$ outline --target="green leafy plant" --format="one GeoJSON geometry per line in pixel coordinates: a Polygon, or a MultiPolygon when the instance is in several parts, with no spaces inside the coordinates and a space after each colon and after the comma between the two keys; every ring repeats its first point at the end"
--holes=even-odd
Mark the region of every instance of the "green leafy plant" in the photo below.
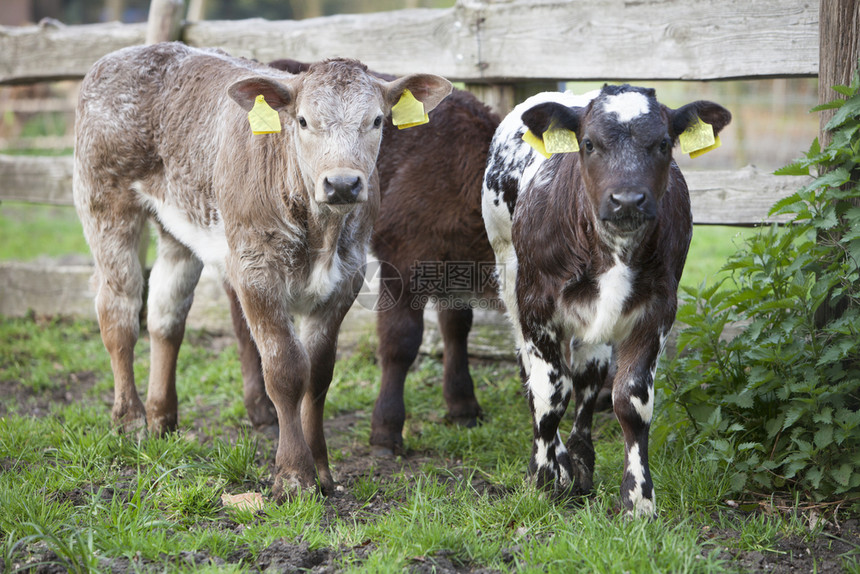
{"type": "Polygon", "coordinates": [[[772,491],[793,487],[814,499],[856,497],[860,482],[860,245],[860,80],[856,76],[851,85],[833,87],[846,98],[813,109],[838,109],[826,128],[832,135],[832,141],[823,150],[816,139],[805,157],[775,173],[815,177],[810,183],[772,207],[771,215],[789,216],[787,225],[765,227],[745,241],[724,267],[731,278],[685,291],[686,304],[679,311],[679,320],[688,326],[679,334],[677,355],[665,371],[668,411],[682,414],[664,435],[686,431],[704,456],[727,472],[732,491],[772,491]],[[736,337],[729,334],[730,329],[740,329],[736,337]]]}

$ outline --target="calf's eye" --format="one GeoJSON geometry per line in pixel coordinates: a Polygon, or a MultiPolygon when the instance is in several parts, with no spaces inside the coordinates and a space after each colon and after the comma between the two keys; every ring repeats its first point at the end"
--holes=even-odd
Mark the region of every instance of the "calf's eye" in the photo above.
{"type": "Polygon", "coordinates": [[[383,117],[384,116],[380,115],[375,118],[373,125],[374,128],[378,128],[381,126],[383,119],[383,117]]]}
{"type": "Polygon", "coordinates": [[[594,151],[594,146],[591,140],[590,139],[587,139],[583,140],[583,145],[586,151],[586,152],[591,153],[594,151]]]}
{"type": "Polygon", "coordinates": [[[661,153],[665,153],[668,151],[669,147],[669,140],[665,138],[660,142],[659,148],[661,153]]]}
{"type": "Polygon", "coordinates": [[[307,128],[307,122],[304,117],[300,116],[298,118],[299,125],[303,128],[307,128]]]}

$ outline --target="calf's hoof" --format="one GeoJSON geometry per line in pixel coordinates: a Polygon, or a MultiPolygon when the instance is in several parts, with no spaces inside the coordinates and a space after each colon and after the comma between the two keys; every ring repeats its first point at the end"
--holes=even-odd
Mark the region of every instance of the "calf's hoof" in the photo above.
{"type": "Polygon", "coordinates": [[[320,489],[315,476],[310,479],[307,477],[301,477],[296,473],[280,473],[276,475],[272,489],[272,497],[279,504],[292,499],[304,493],[319,493],[320,489]]]}
{"type": "Polygon", "coordinates": [[[455,425],[466,428],[475,428],[483,419],[481,412],[473,415],[453,415],[448,413],[445,418],[447,421],[455,425]]]}
{"type": "Polygon", "coordinates": [[[137,439],[141,439],[145,437],[147,429],[147,424],[146,413],[142,403],[138,406],[131,407],[114,405],[111,415],[112,425],[117,431],[121,433],[137,439]]]}
{"type": "Polygon", "coordinates": [[[476,427],[483,418],[482,410],[476,401],[471,401],[465,405],[454,408],[449,407],[449,409],[445,416],[446,421],[461,427],[470,428],[476,427]]]}
{"type": "Polygon", "coordinates": [[[150,434],[158,437],[163,436],[168,433],[173,432],[177,429],[178,422],[178,418],[176,413],[161,415],[154,414],[152,409],[148,409],[148,429],[150,434]]]}
{"type": "Polygon", "coordinates": [[[395,458],[395,453],[393,449],[388,447],[377,445],[371,445],[371,456],[379,458],[395,458]]]}
{"type": "Polygon", "coordinates": [[[247,413],[252,424],[257,430],[267,427],[273,426],[277,427],[278,423],[277,413],[275,408],[268,396],[264,395],[262,397],[250,400],[246,397],[245,404],[247,413]]]}
{"type": "Polygon", "coordinates": [[[402,436],[398,433],[382,433],[372,432],[370,441],[371,449],[371,454],[378,457],[389,458],[396,456],[405,454],[403,446],[403,441],[402,436]]]}
{"type": "Polygon", "coordinates": [[[593,446],[590,440],[570,440],[567,445],[569,458],[570,458],[573,481],[576,490],[579,495],[589,494],[593,487],[593,476],[595,460],[595,455],[593,446]]]}
{"type": "Polygon", "coordinates": [[[335,484],[332,476],[330,471],[327,469],[318,473],[319,485],[320,490],[322,494],[327,496],[332,494],[335,490],[335,484]]]}
{"type": "Polygon", "coordinates": [[[566,500],[574,496],[573,491],[575,487],[571,462],[568,454],[565,450],[555,458],[547,460],[540,465],[533,459],[530,463],[530,471],[534,476],[536,487],[547,494],[552,500],[566,500]]]}

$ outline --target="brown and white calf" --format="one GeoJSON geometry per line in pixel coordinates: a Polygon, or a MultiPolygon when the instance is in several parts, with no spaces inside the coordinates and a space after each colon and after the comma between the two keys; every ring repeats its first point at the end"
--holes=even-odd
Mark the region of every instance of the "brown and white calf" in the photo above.
{"type": "Polygon", "coordinates": [[[700,118],[718,132],[732,119],[729,112],[717,104],[701,100],[673,110],[657,102],[654,90],[623,86],[605,86],[600,92],[582,96],[554,93],[540,94],[519,105],[500,125],[491,144],[482,197],[484,223],[497,258],[500,286],[518,346],[518,356],[533,418],[533,445],[529,468],[539,487],[561,494],[586,494],[593,486],[594,457],[591,428],[595,399],[614,362],[616,367],[612,388],[613,408],[624,433],[625,459],[621,493],[623,506],[630,514],[652,516],[656,511],[648,461],[648,433],[654,405],[653,382],[657,361],[676,314],[677,290],[693,229],[687,185],[671,154],[680,134],[700,118]],[[527,128],[541,140],[549,128],[574,131],[580,152],[554,154],[547,160],[521,139],[527,128]],[[577,399],[573,427],[565,445],[558,430],[572,392],[577,399]],[[570,364],[565,364],[565,346],[569,344],[570,364]]]}
{"type": "Polygon", "coordinates": [[[176,360],[194,290],[204,263],[218,266],[235,292],[259,351],[266,391],[276,407],[279,426],[274,493],[278,498],[297,488],[333,488],[322,425],[323,402],[332,376],[339,325],[362,283],[366,251],[380,203],[375,167],[384,118],[406,88],[431,111],[452,89],[448,80],[433,75],[411,75],[393,82],[379,81],[356,60],[327,60],[296,76],[218,52],[171,43],[120,50],[99,60],[83,81],[77,113],[74,182],[75,203],[95,260],[96,307],[103,340],[110,355],[115,381],[113,423],[131,432],[146,424],[154,434],[170,430],[177,425],[176,360]],[[151,370],[146,407],[138,397],[131,365],[137,336],[143,277],[136,253],[141,230],[147,218],[153,220],[159,236],[158,255],[151,272],[148,305],[148,325],[151,338],[151,370]],[[278,114],[283,131],[254,136],[247,115],[260,94],[278,114]],[[293,315],[302,315],[300,336],[294,327],[293,315]]]}
{"type": "MultiPolygon", "coordinates": [[[[404,388],[407,372],[417,356],[423,333],[423,312],[429,298],[436,298],[447,305],[436,305],[444,348],[443,394],[447,404],[449,419],[469,427],[475,424],[481,412],[469,371],[467,341],[473,314],[469,302],[456,297],[472,294],[455,292],[454,283],[474,288],[478,295],[495,296],[478,274],[483,266],[492,269],[493,253],[487,240],[481,215],[481,185],[488,147],[500,119],[468,92],[455,90],[434,110],[433,123],[399,131],[390,121],[385,122],[377,166],[381,198],[380,214],[374,228],[370,246],[378,259],[377,278],[392,296],[390,305],[377,307],[378,354],[382,373],[380,391],[374,407],[370,441],[375,454],[402,453],[405,415],[404,388]],[[452,274],[460,270],[472,271],[471,278],[455,280],[452,274]],[[442,275],[426,276],[437,271],[442,275]]],[[[252,422],[260,428],[277,422],[262,385],[259,357],[235,299],[231,296],[234,327],[238,338],[244,383],[245,404],[252,422]]],[[[297,74],[306,71],[310,65],[286,59],[272,62],[268,65],[297,74]]],[[[394,76],[375,74],[386,81],[394,81],[394,76]]]]}

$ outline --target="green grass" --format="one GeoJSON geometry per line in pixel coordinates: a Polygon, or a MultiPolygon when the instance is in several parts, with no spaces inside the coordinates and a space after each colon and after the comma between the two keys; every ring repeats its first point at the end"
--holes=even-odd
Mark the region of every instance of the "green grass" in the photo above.
{"type": "Polygon", "coordinates": [[[721,273],[720,270],[730,255],[734,254],[744,238],[756,232],[755,228],[738,228],[719,226],[694,226],[694,230],[689,251],[681,281],[681,285],[696,289],[704,280],[710,282],[728,276],[725,272],[721,273]]]}
{"type": "MultiPolygon", "coordinates": [[[[273,544],[307,545],[308,552],[329,549],[339,569],[352,572],[389,572],[418,567],[486,568],[525,572],[732,572],[744,569],[732,560],[733,552],[757,552],[780,557],[779,542],[788,535],[810,541],[821,532],[809,529],[800,511],[744,512],[725,506],[725,485],[699,457],[673,441],[654,441],[651,456],[660,515],[653,521],[628,520],[615,512],[623,457],[619,426],[609,414],[598,415],[595,427],[597,458],[595,495],[578,504],[555,504],[525,480],[531,423],[514,364],[478,364],[472,372],[485,413],[484,424],[470,430],[445,425],[438,360],[422,358],[408,380],[405,442],[414,455],[402,461],[402,471],[363,460],[379,375],[371,341],[338,362],[326,416],[358,415],[352,428],[328,433],[335,477],[350,467],[364,470],[340,481],[345,491],[332,500],[308,493],[279,506],[267,501],[262,511],[227,509],[220,502],[221,493],[269,492],[273,441],[247,431],[235,348],[212,352],[206,334],[190,332],[179,358],[180,433],[137,441],[111,431],[109,420],[111,394],[109,365],[93,322],[0,318],[0,385],[6,392],[0,419],[0,568],[10,572],[24,561],[48,561],[78,572],[108,570],[122,560],[149,571],[249,571],[273,544]],[[74,401],[52,398],[74,388],[74,401]],[[203,562],[188,561],[200,553],[203,562]],[[421,464],[405,464],[415,456],[421,464]]],[[[139,342],[136,369],[141,392],[146,392],[146,340],[139,342]]],[[[857,556],[844,556],[845,570],[857,571],[857,556]]]]}
{"type": "Polygon", "coordinates": [[[83,235],[82,227],[72,206],[55,206],[31,204],[16,202],[1,202],[0,207],[0,260],[30,261],[42,256],[51,257],[59,257],[74,254],[89,255],[89,250],[83,235]]]}

